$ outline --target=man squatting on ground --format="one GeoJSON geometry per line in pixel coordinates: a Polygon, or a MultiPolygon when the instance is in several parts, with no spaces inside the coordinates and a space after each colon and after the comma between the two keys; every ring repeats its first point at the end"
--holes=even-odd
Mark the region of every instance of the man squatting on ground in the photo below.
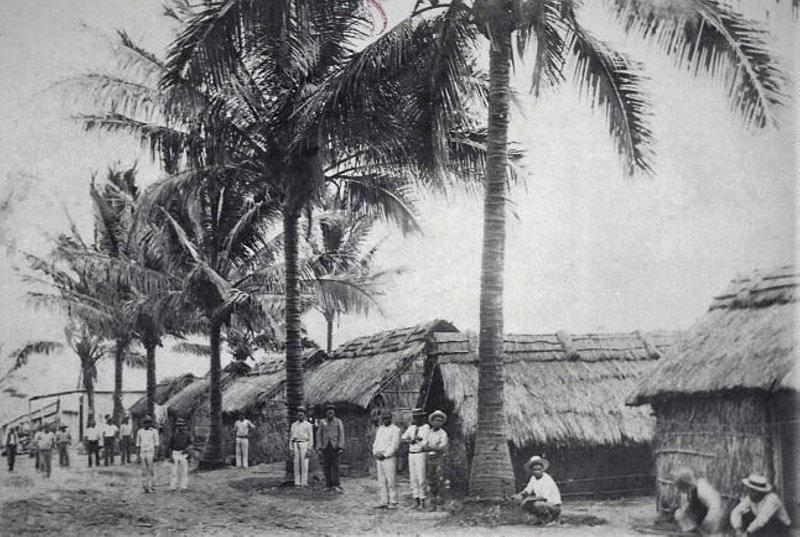
{"type": "Polygon", "coordinates": [[[234,423],[234,430],[236,439],[235,449],[236,447],[236,467],[249,468],[249,435],[251,430],[255,429],[255,426],[243,414],[239,414],[238,420],[234,423]]]}
{"type": "Polygon", "coordinates": [[[12,425],[9,429],[5,439],[5,451],[7,459],[8,469],[9,472],[13,472],[14,468],[19,441],[18,428],[12,425]]]}
{"type": "Polygon", "coordinates": [[[128,416],[125,416],[119,429],[120,438],[119,443],[120,450],[121,464],[131,463],[131,453],[133,446],[132,427],[128,416]]]}
{"type": "Polygon", "coordinates": [[[44,424],[36,442],[36,447],[38,451],[40,462],[40,469],[46,478],[51,477],[52,465],[52,453],[55,446],[55,436],[50,430],[50,425],[44,424]]]}
{"type": "Polygon", "coordinates": [[[412,409],[412,419],[413,423],[408,427],[401,437],[401,442],[409,444],[408,464],[409,470],[409,478],[412,496],[415,501],[415,508],[424,508],[426,496],[426,453],[422,451],[422,444],[425,437],[430,428],[425,422],[425,413],[423,409],[419,408],[412,409]]]}
{"type": "Polygon", "coordinates": [[[328,490],[342,491],[340,484],[339,467],[339,458],[344,449],[345,443],[344,426],[341,420],[335,416],[335,408],[333,404],[328,403],[325,407],[326,411],[326,418],[320,421],[318,425],[316,446],[319,454],[322,459],[326,485],[328,490]]]}
{"type": "Polygon", "coordinates": [[[56,432],[55,440],[58,451],[59,459],[59,467],[69,467],[69,448],[72,442],[72,438],[67,428],[67,425],[60,425],[58,434],[56,432]]]}
{"type": "Polygon", "coordinates": [[[422,451],[426,453],[426,476],[431,499],[430,510],[435,510],[440,503],[441,497],[441,489],[444,482],[444,457],[449,441],[447,433],[442,428],[447,419],[446,414],[440,410],[436,410],[428,416],[430,428],[425,435],[422,441],[422,451]]]}
{"type": "Polygon", "coordinates": [[[723,517],[723,509],[720,495],[706,478],[697,478],[692,470],[688,468],[680,468],[675,474],[675,485],[679,495],[679,506],[674,516],[680,527],[682,532],[693,532],[706,536],[713,536],[720,535],[723,517]]]}
{"type": "Polygon", "coordinates": [[[381,424],[377,430],[373,445],[373,454],[376,459],[377,477],[379,493],[379,504],[375,507],[397,509],[396,468],[396,454],[399,446],[401,432],[399,428],[392,423],[392,410],[384,409],[381,414],[381,424]]]}
{"type": "Polygon", "coordinates": [[[91,469],[93,465],[93,456],[94,458],[94,463],[98,466],[100,465],[99,452],[99,446],[100,432],[97,428],[94,419],[89,419],[87,427],[84,432],[84,436],[86,451],[88,458],[88,465],[91,469]]]}
{"type": "Polygon", "coordinates": [[[752,474],[743,480],[747,493],[730,513],[730,522],[738,537],[744,536],[751,537],[782,537],[791,535],[789,529],[791,521],[785,508],[779,497],[773,490],[772,486],[766,478],[757,474],[752,474]]]}
{"type": "Polygon", "coordinates": [[[184,419],[178,418],[176,421],[176,430],[171,437],[168,446],[170,457],[172,464],[170,484],[170,490],[176,490],[177,487],[183,490],[188,489],[188,451],[193,444],[191,436],[188,430],[184,419]]]}
{"type": "Polygon", "coordinates": [[[301,406],[296,410],[296,421],[292,423],[290,431],[290,445],[293,453],[294,469],[294,485],[300,487],[308,487],[309,456],[310,449],[313,449],[313,442],[314,438],[313,427],[310,422],[306,421],[306,408],[301,406]]]}
{"type": "Polygon", "coordinates": [[[142,463],[143,486],[144,492],[150,492],[155,490],[155,471],[154,462],[156,449],[159,445],[159,434],[152,426],[152,418],[145,416],[142,420],[142,427],[137,431],[136,440],[136,447],[142,463]]]}
{"type": "Polygon", "coordinates": [[[560,517],[562,504],[560,492],[556,484],[550,475],[544,472],[549,468],[549,461],[537,455],[530,458],[525,467],[532,475],[526,487],[513,497],[520,502],[520,506],[534,517],[531,523],[535,525],[556,523],[560,517]]]}

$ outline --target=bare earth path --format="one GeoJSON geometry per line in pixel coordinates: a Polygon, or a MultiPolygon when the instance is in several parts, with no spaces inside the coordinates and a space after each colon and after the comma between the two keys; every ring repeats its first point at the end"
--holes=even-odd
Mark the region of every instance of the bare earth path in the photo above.
{"type": "Polygon", "coordinates": [[[448,512],[419,512],[411,510],[407,482],[400,482],[401,506],[397,511],[374,510],[376,486],[369,478],[343,479],[344,494],[329,493],[319,488],[300,489],[281,487],[282,465],[260,466],[248,469],[229,469],[190,475],[190,491],[172,493],[168,489],[170,463],[159,463],[158,492],[146,495],[141,491],[138,465],[88,469],[83,457],[70,469],[54,468],[52,477],[48,482],[34,471],[32,459],[22,457],[13,475],[0,468],[0,534],[5,535],[264,535],[342,535],[365,534],[436,535],[517,535],[617,537],[641,535],[631,528],[652,523],[654,509],[651,497],[625,501],[573,502],[565,505],[565,523],[557,527],[538,528],[522,525],[509,526],[489,517],[482,526],[464,525],[469,516],[458,504],[451,505],[448,512]]]}

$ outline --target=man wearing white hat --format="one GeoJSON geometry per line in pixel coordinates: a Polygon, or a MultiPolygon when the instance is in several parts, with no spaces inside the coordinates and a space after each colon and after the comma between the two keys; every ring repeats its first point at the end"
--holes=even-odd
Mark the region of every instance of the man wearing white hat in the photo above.
{"type": "Polygon", "coordinates": [[[520,502],[523,509],[533,515],[532,523],[536,525],[556,523],[560,517],[562,501],[558,487],[550,475],[544,472],[549,468],[549,461],[541,456],[535,455],[529,459],[524,468],[532,474],[527,486],[513,497],[520,502]]]}
{"type": "Polygon", "coordinates": [[[754,473],[742,480],[746,490],[746,494],[732,511],[730,515],[730,522],[737,536],[777,537],[788,536],[791,521],[785,508],[777,494],[773,491],[772,486],[765,477],[754,473]]]}
{"type": "Polygon", "coordinates": [[[448,446],[449,440],[447,433],[442,428],[447,419],[447,415],[439,409],[429,415],[428,419],[430,427],[426,433],[422,441],[422,451],[426,453],[426,473],[428,488],[431,498],[431,503],[430,510],[436,510],[437,506],[440,502],[440,493],[444,479],[444,456],[448,446]]]}
{"type": "Polygon", "coordinates": [[[383,409],[381,416],[381,424],[377,430],[373,445],[373,454],[376,459],[377,476],[380,499],[379,503],[376,507],[380,508],[397,509],[396,474],[396,453],[399,446],[401,430],[391,422],[393,418],[391,409],[383,409]]]}

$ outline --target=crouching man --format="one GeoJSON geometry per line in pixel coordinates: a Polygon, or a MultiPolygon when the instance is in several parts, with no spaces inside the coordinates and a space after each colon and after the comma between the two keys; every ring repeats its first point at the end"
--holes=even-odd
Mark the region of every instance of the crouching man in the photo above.
{"type": "Polygon", "coordinates": [[[778,495],[773,491],[772,486],[764,476],[752,474],[742,481],[746,489],[746,494],[732,511],[730,515],[730,522],[738,537],[742,536],[753,537],[780,537],[789,536],[790,519],[786,510],[778,495]]]}
{"type": "Polygon", "coordinates": [[[561,513],[561,497],[559,489],[550,475],[544,472],[549,468],[549,462],[541,456],[532,456],[525,465],[525,469],[529,471],[532,475],[526,487],[513,497],[520,502],[521,508],[533,516],[532,525],[549,525],[558,523],[561,513]]]}

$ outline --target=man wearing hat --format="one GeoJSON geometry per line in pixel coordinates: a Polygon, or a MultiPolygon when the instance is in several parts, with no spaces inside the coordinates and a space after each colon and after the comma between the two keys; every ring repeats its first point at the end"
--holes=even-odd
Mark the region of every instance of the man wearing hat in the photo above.
{"type": "Polygon", "coordinates": [[[425,422],[425,413],[423,409],[419,408],[412,409],[412,417],[413,423],[406,429],[401,438],[401,442],[409,444],[408,464],[409,466],[409,479],[411,488],[412,496],[415,502],[415,508],[424,508],[426,496],[426,454],[422,450],[422,444],[425,437],[430,428],[425,422]]]}
{"type": "Polygon", "coordinates": [[[100,465],[99,449],[99,443],[101,436],[100,430],[96,426],[96,421],[91,417],[88,422],[87,427],[84,431],[84,437],[86,452],[88,456],[88,465],[91,469],[93,465],[93,457],[94,459],[94,464],[98,466],[100,465]]]}
{"type": "Polygon", "coordinates": [[[59,467],[69,467],[69,451],[68,451],[72,441],[71,435],[68,430],[67,425],[63,424],[59,426],[59,430],[56,434],[55,439],[59,457],[59,467]]]}
{"type": "Polygon", "coordinates": [[[155,469],[154,465],[155,453],[160,443],[158,431],[152,427],[153,421],[150,416],[145,416],[142,420],[142,427],[137,431],[136,440],[136,446],[138,455],[142,462],[143,488],[146,493],[150,492],[155,490],[155,469]]]}
{"type": "Polygon", "coordinates": [[[184,419],[178,418],[176,421],[176,429],[170,439],[168,446],[168,450],[172,464],[170,484],[170,490],[176,490],[177,487],[183,490],[188,489],[188,453],[193,443],[192,439],[187,427],[184,419]]]}
{"type": "Polygon", "coordinates": [[[442,485],[444,482],[444,456],[448,446],[449,441],[447,433],[442,428],[447,419],[446,414],[440,410],[436,410],[428,416],[428,420],[430,427],[426,433],[422,441],[422,450],[426,455],[426,473],[428,488],[431,498],[431,504],[430,509],[435,511],[440,502],[440,494],[442,485]]]}
{"type": "Polygon", "coordinates": [[[732,511],[730,515],[730,522],[737,536],[781,537],[790,535],[789,528],[791,521],[785,508],[779,497],[774,491],[769,481],[763,476],[754,473],[742,480],[746,490],[746,494],[732,511]]]}
{"type": "Polygon", "coordinates": [[[702,535],[709,536],[720,535],[723,517],[723,510],[721,497],[708,480],[701,477],[697,478],[690,468],[679,468],[675,474],[675,486],[679,494],[679,506],[674,516],[683,532],[696,532],[702,535]]]}
{"type": "Polygon", "coordinates": [[[396,470],[396,455],[400,440],[401,429],[392,423],[393,416],[391,409],[383,409],[381,415],[381,424],[377,429],[372,449],[376,461],[379,496],[379,503],[376,507],[393,509],[397,509],[396,470]]]}
{"type": "Polygon", "coordinates": [[[339,473],[339,458],[344,449],[345,444],[344,427],[342,422],[339,418],[335,416],[335,408],[333,404],[329,403],[325,405],[326,413],[325,419],[321,420],[318,425],[316,446],[323,462],[323,467],[327,489],[341,492],[339,473]]]}
{"type": "Polygon", "coordinates": [[[296,421],[292,423],[290,431],[290,447],[292,450],[294,462],[294,478],[295,486],[300,487],[308,487],[308,481],[309,455],[309,449],[313,449],[313,426],[306,419],[306,411],[305,407],[299,406],[296,412],[296,421]]]}
{"type": "Polygon", "coordinates": [[[537,455],[532,457],[526,462],[525,467],[532,475],[526,487],[513,497],[519,501],[522,508],[533,516],[532,523],[536,525],[556,523],[560,517],[562,503],[559,489],[550,475],[544,472],[549,468],[549,460],[537,455]]]}

